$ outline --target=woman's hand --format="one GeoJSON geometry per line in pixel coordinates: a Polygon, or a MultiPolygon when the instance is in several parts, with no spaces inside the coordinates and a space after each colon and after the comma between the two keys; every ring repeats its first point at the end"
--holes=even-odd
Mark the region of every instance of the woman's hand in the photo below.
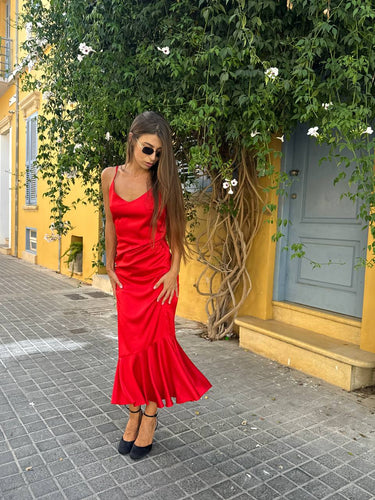
{"type": "Polygon", "coordinates": [[[122,285],[119,280],[114,270],[110,269],[111,270],[107,270],[107,274],[110,280],[111,285],[113,290],[113,294],[116,299],[116,285],[118,285],[120,289],[121,287],[122,289],[122,285]]]}
{"type": "Polygon", "coordinates": [[[178,295],[177,274],[171,270],[163,275],[159,280],[154,286],[154,289],[157,289],[163,283],[163,289],[158,296],[157,301],[162,300],[162,306],[167,300],[170,305],[173,298],[174,292],[178,298],[178,295]]]}

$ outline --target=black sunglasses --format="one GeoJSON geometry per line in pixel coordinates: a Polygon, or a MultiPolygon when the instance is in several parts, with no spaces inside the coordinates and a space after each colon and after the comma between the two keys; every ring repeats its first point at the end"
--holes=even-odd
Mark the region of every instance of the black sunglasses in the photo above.
{"type": "Polygon", "coordinates": [[[157,151],[151,147],[147,146],[143,146],[141,142],[137,139],[136,140],[139,145],[140,145],[142,153],[146,154],[147,155],[153,155],[155,151],[156,158],[160,158],[161,154],[161,151],[157,151]]]}

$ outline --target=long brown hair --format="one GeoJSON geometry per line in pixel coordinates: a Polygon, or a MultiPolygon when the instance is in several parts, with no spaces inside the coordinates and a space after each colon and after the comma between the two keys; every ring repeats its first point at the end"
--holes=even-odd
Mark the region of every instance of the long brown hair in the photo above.
{"type": "Polygon", "coordinates": [[[154,238],[158,218],[166,206],[166,226],[167,236],[170,246],[179,250],[184,260],[186,259],[186,247],[187,243],[185,233],[186,225],[185,210],[182,189],[172,145],[171,131],[168,122],[159,114],[152,111],[146,111],[136,117],[130,127],[127,145],[126,162],[129,163],[133,157],[135,139],[138,139],[141,135],[148,134],[157,135],[162,143],[162,150],[159,160],[155,163],[151,169],[151,174],[152,190],[154,201],[154,208],[151,221],[152,233],[152,237],[154,238]],[[159,193],[162,197],[159,201],[159,193]]]}

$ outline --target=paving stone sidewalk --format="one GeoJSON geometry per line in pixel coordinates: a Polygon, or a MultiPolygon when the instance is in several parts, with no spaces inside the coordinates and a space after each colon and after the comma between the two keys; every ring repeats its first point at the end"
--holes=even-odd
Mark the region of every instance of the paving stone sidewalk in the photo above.
{"type": "Polygon", "coordinates": [[[117,448],[127,417],[126,409],[110,404],[117,352],[115,304],[113,298],[96,289],[37,266],[33,266],[10,256],[0,255],[0,382],[0,498],[5,499],[148,499],[166,500],[275,499],[341,499],[366,500],[375,498],[375,396],[369,393],[349,393],[241,349],[236,340],[210,343],[199,336],[201,325],[176,317],[177,337],[183,348],[214,386],[200,401],[159,410],[160,420],[153,449],[148,458],[137,462],[118,454],[117,448]]]}

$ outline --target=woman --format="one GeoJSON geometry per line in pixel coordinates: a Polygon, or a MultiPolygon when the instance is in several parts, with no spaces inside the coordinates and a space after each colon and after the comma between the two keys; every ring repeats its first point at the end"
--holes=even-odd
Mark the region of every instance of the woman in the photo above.
{"type": "Polygon", "coordinates": [[[123,166],[105,168],[102,174],[102,186],[106,220],[105,234],[106,246],[106,267],[117,301],[119,355],[111,403],[129,406],[129,419],[119,446],[119,452],[135,459],[142,458],[151,450],[158,408],[173,405],[172,397],[179,403],[197,400],[211,387],[210,383],[188,358],[176,340],[174,322],[178,293],[178,276],[181,257],[185,257],[185,222],[183,196],[173,152],[169,126],[162,116],[154,112],[145,112],[135,118],[128,135],[126,162],[123,166]],[[141,405],[146,405],[143,414],[141,405]]]}

